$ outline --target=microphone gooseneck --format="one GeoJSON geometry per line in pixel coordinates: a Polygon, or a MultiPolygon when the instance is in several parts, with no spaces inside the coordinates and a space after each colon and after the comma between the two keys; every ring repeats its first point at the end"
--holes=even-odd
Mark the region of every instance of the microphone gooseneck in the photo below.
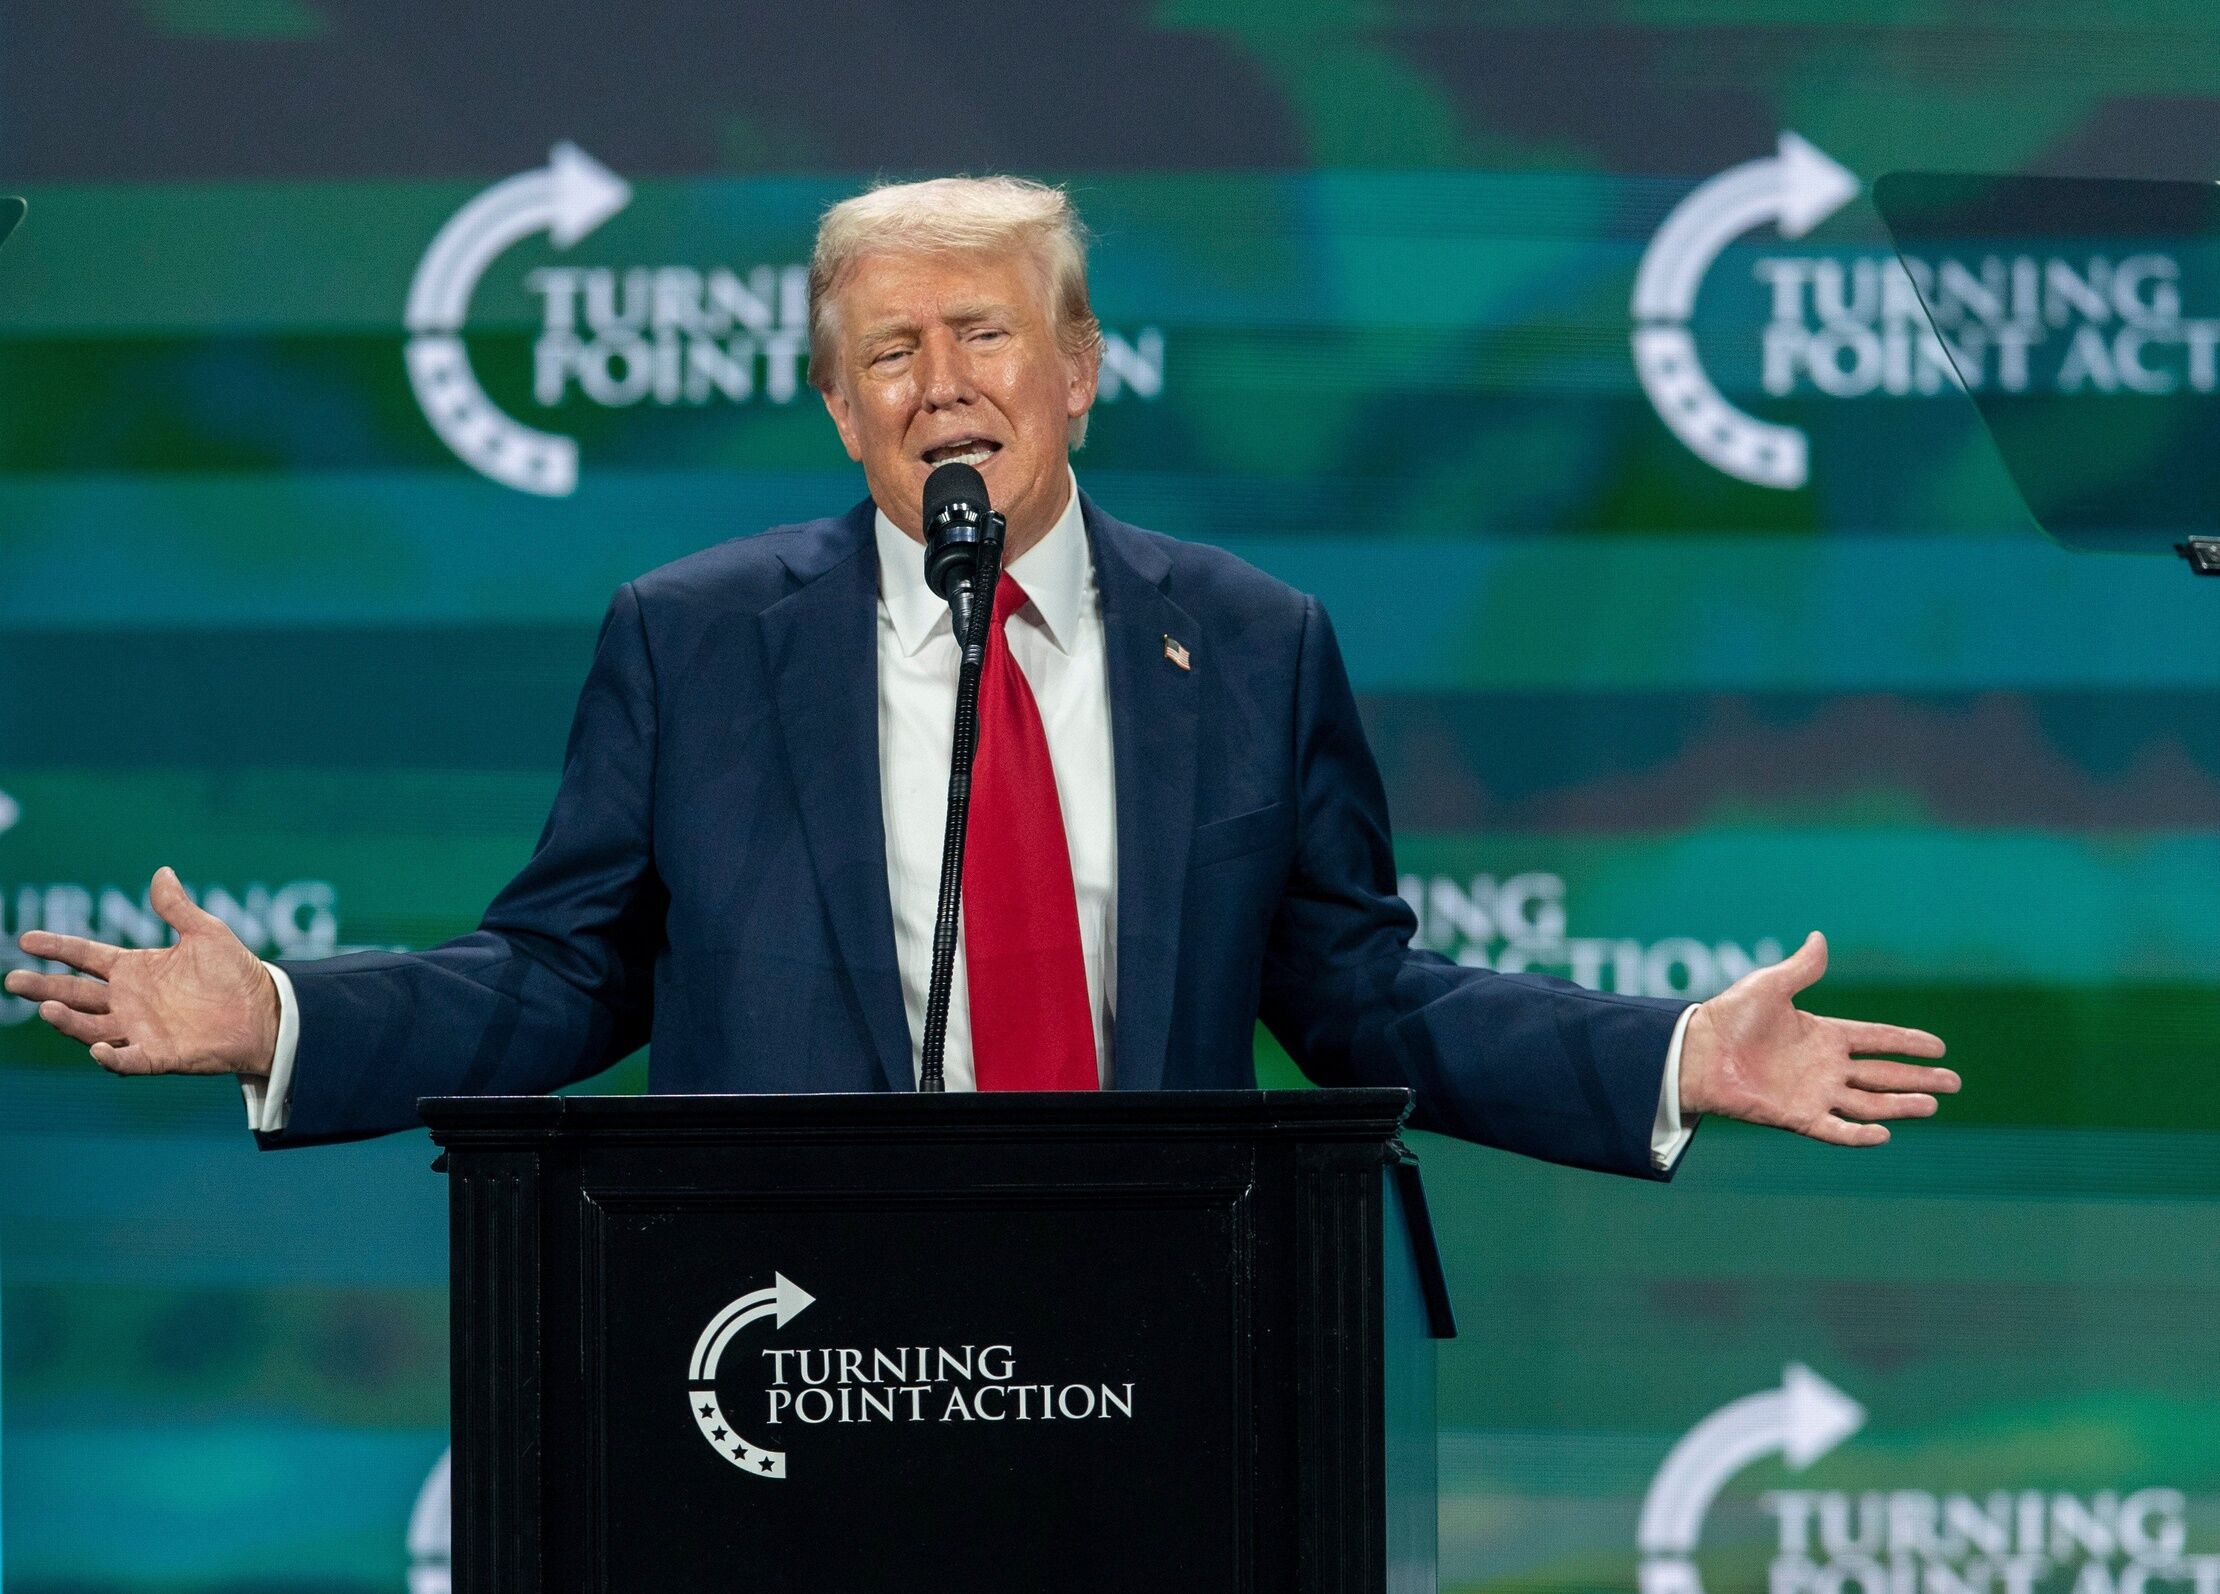
{"type": "Polygon", "coordinates": [[[1002,563],[1004,518],[992,511],[983,480],[975,468],[954,462],[937,467],[927,480],[923,498],[926,580],[933,591],[950,603],[960,654],[942,865],[918,1090],[938,1094],[945,1091],[945,1039],[960,918],[962,881],[973,769],[977,746],[978,697],[1002,563]]]}

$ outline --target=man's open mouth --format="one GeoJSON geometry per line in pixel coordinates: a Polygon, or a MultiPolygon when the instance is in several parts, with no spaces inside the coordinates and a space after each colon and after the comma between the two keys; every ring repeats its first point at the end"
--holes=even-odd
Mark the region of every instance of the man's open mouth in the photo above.
{"type": "Polygon", "coordinates": [[[1000,443],[984,438],[968,437],[941,444],[925,451],[922,458],[929,468],[955,462],[977,467],[1001,448],[1000,443]]]}

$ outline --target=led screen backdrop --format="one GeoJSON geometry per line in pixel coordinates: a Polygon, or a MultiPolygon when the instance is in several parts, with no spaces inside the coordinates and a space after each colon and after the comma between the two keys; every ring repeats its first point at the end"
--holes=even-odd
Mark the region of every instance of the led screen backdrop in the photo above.
{"type": "MultiPolygon", "coordinates": [[[[1123,518],[1233,548],[1330,605],[1396,809],[1398,863],[1427,941],[1459,957],[1625,991],[1701,996],[1821,926],[1835,949],[1821,1007],[1941,1030],[1967,1093],[1875,1155],[1711,1125],[1669,1189],[1567,1173],[1438,1140],[1422,1144],[1464,1331],[1442,1364],[1443,1564],[1449,1589],[1699,1594],[2213,1594],[2220,1586],[2220,915],[2220,597],[2167,561],[2064,554],[2028,523],[1891,254],[1866,188],[1900,167],[2212,178],[2220,168],[2220,18],[2207,3],[1383,3],[750,7],[340,0],[21,0],[0,8],[0,186],[32,201],[0,264],[0,923],[160,942],[142,892],[164,862],[266,955],[427,944],[464,930],[533,843],[602,607],[618,582],[696,547],[851,504],[862,489],[806,384],[799,272],[819,210],[874,176],[1013,169],[1069,183],[1098,234],[1093,284],[1112,355],[1079,480],[1123,518]]],[[[445,1198],[423,1138],[260,1156],[227,1083],[109,1080],[10,1001],[0,1003],[0,1573],[6,1592],[443,1589],[435,1468],[445,1444],[445,1198]]],[[[2028,392],[2212,383],[2220,304],[2191,303],[2162,247],[1920,260],[1962,368],[2028,392]]],[[[638,1089],[637,1059],[594,1088],[638,1089]]]]}

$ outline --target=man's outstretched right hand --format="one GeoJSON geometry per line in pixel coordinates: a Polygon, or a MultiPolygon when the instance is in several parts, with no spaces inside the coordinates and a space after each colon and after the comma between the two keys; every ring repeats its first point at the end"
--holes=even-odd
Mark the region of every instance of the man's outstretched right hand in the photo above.
{"type": "Polygon", "coordinates": [[[38,1002],[38,1015],[60,1032],[89,1046],[93,1060],[118,1075],[166,1073],[269,1075],[275,1054],[281,1015],[276,987],[268,970],[223,921],[194,904],[174,872],[165,866],[154,876],[148,902],[179,936],[174,946],[132,951],[79,937],[30,930],[19,937],[20,950],[32,957],[61,962],[92,978],[17,970],[5,976],[6,993],[38,1002]]]}

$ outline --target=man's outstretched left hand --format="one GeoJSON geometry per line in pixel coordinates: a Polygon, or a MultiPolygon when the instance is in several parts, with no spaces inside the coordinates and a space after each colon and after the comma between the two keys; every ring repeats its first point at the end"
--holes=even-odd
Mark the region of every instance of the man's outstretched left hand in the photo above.
{"type": "Polygon", "coordinates": [[[1929,1117],[1937,1111],[1936,1096],[1957,1092],[1961,1081],[1954,1071],[1889,1060],[1893,1057],[1941,1058],[1945,1044],[1933,1034],[1907,1027],[1821,1017],[1798,1010],[1793,999],[1822,976],[1828,959],[1825,938],[1815,932],[1785,961],[1752,972],[1696,1008],[1684,1037],[1679,1080],[1683,1116],[1711,1113],[1780,1128],[1839,1145],[1872,1147],[1890,1139],[1885,1120],[1929,1117]]]}

